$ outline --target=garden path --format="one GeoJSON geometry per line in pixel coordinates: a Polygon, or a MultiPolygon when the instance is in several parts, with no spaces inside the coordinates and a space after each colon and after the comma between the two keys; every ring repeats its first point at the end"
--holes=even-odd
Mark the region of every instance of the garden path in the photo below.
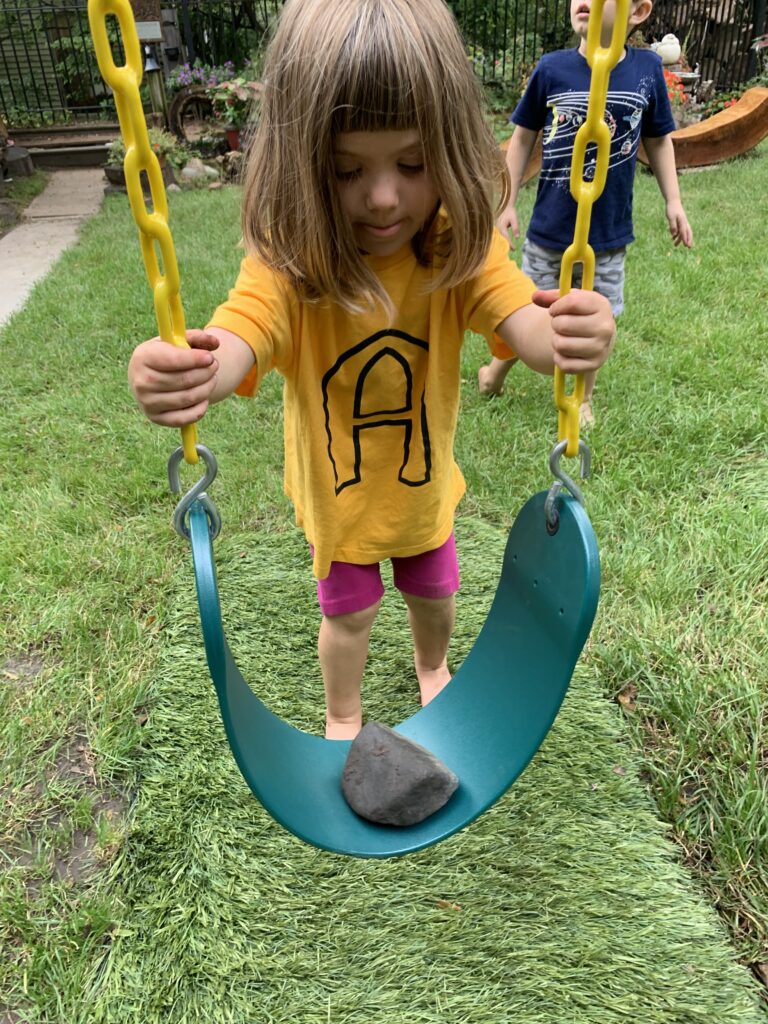
{"type": "Polygon", "coordinates": [[[104,192],[103,168],[79,168],[54,171],[44,191],[31,202],[24,212],[20,224],[0,239],[0,325],[4,324],[12,314],[22,307],[36,282],[45,276],[64,250],[76,241],[81,224],[98,211],[104,192]]]}

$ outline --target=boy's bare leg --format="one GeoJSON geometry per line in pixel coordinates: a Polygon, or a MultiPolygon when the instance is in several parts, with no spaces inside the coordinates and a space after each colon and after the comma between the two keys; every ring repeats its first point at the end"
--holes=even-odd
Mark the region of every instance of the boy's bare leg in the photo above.
{"type": "Polygon", "coordinates": [[[593,412],[591,403],[596,377],[596,371],[590,371],[584,373],[584,395],[579,412],[579,424],[581,428],[592,426],[595,422],[595,418],[593,412]]]}
{"type": "Polygon", "coordinates": [[[510,369],[518,361],[516,357],[504,361],[494,357],[488,365],[480,367],[478,374],[478,384],[480,393],[484,395],[501,395],[503,387],[506,376],[510,369]]]}
{"type": "Polygon", "coordinates": [[[403,592],[403,596],[408,608],[408,615],[414,643],[414,662],[420,689],[422,705],[427,705],[452,678],[447,664],[447,651],[455,620],[455,595],[446,598],[432,599],[420,597],[403,592]]]}
{"type": "Polygon", "coordinates": [[[374,605],[361,611],[335,616],[323,616],[318,637],[318,652],[324,683],[326,699],[326,738],[340,740],[353,739],[362,727],[361,685],[368,653],[369,636],[381,602],[377,601],[374,605]]]}

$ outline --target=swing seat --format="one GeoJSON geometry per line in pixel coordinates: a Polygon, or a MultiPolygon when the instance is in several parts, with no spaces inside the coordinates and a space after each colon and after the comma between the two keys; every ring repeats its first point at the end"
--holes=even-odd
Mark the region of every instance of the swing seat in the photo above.
{"type": "Polygon", "coordinates": [[[586,512],[576,500],[564,493],[558,497],[559,527],[554,536],[547,532],[544,505],[548,493],[539,492],[526,503],[513,525],[507,543],[499,585],[490,611],[476,642],[451,682],[430,704],[397,726],[397,731],[428,749],[460,777],[459,787],[447,804],[424,822],[404,828],[372,824],[354,814],[342,795],[340,779],[351,742],[329,740],[302,732],[280,719],[259,700],[240,674],[224,636],[207,513],[198,500],[190,507],[189,522],[193,559],[206,654],[228,740],[241,773],[258,800],[277,821],[301,840],[327,851],[361,857],[390,858],[428,847],[462,829],[496,801],[523,771],[539,747],[557,715],[596,613],[599,591],[599,557],[595,536],[586,512]]]}

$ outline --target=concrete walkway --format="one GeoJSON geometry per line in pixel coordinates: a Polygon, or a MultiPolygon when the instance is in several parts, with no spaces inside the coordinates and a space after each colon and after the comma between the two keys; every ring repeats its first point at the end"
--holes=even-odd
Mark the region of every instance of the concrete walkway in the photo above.
{"type": "Polygon", "coordinates": [[[98,211],[104,193],[105,179],[101,168],[78,169],[54,171],[46,188],[24,211],[20,224],[0,239],[0,325],[4,324],[12,314],[23,306],[35,283],[47,274],[62,252],[76,241],[80,224],[98,211]]]}

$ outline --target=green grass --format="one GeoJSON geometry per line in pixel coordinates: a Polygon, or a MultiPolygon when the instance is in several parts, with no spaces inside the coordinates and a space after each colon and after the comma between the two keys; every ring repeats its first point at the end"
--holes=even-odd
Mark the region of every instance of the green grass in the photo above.
{"type": "Polygon", "coordinates": [[[17,177],[6,187],[5,193],[0,199],[0,237],[15,226],[24,208],[39,194],[43,191],[49,176],[43,171],[37,170],[32,175],[17,177]]]}
{"type": "MultiPolygon", "coordinates": [[[[754,206],[768,184],[768,145],[749,158],[681,180],[696,239],[692,254],[671,249],[654,179],[640,172],[635,197],[637,239],[628,257],[627,302],[615,355],[599,377],[587,502],[603,558],[603,593],[596,626],[566,705],[540,754],[511,793],[471,829],[433,850],[390,864],[350,862],[300,846],[270,821],[244,789],[223,741],[202,663],[186,549],[168,527],[172,506],[163,471],[177,435],[148,426],[134,407],[124,379],[128,352],[155,329],[133,228],[123,199],[113,198],[0,336],[4,359],[0,390],[0,509],[0,747],[2,758],[0,929],[0,1020],[77,1021],[478,1021],[754,1021],[764,1019],[735,960],[768,963],[765,757],[766,457],[764,232],[754,206]]],[[[314,650],[315,612],[306,554],[281,488],[280,381],[268,377],[257,402],[230,401],[210,411],[200,429],[221,463],[214,494],[225,521],[218,551],[228,633],[249,679],[290,719],[318,730],[322,713],[314,650]],[[289,607],[290,625],[263,630],[289,607]]],[[[469,485],[458,528],[464,580],[455,657],[467,649],[488,603],[488,565],[497,564],[505,528],[527,495],[548,485],[546,459],[556,431],[549,381],[515,369],[502,399],[481,401],[474,382],[485,347],[475,338],[467,343],[458,455],[469,485]]],[[[201,324],[226,289],[238,265],[236,192],[175,195],[171,210],[189,324],[201,324]]],[[[392,722],[409,711],[413,696],[400,608],[391,596],[374,636],[368,711],[392,722]]],[[[520,207],[527,215],[534,191],[526,189],[520,207]]]]}

